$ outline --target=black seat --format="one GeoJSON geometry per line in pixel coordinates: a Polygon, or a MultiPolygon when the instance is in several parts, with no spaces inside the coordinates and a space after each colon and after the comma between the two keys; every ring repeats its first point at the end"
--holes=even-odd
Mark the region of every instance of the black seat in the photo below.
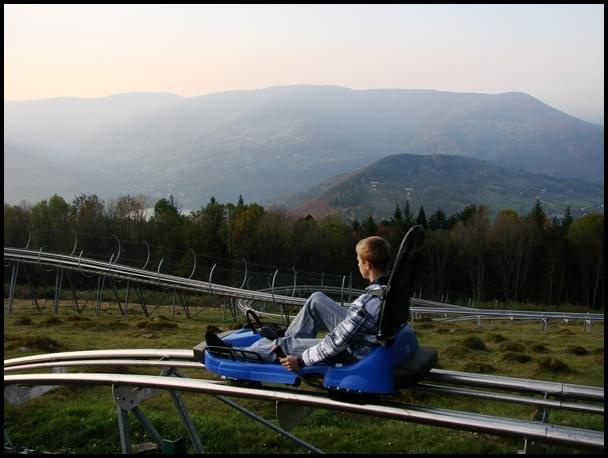
{"type": "MultiPolygon", "coordinates": [[[[388,281],[379,320],[379,330],[377,336],[378,340],[390,345],[394,340],[397,333],[409,321],[410,299],[414,282],[416,278],[417,267],[421,253],[421,249],[424,238],[424,228],[417,224],[409,230],[402,240],[388,281]]],[[[413,352],[394,369],[394,383],[397,388],[403,388],[417,383],[436,365],[438,358],[436,349],[419,346],[417,351],[413,352]]]]}
{"type": "Polygon", "coordinates": [[[421,248],[424,238],[424,229],[420,224],[411,228],[403,238],[396,256],[393,268],[390,274],[379,319],[379,327],[377,339],[388,343],[394,339],[400,327],[408,322],[409,316],[410,299],[418,261],[421,253],[421,248]]]}

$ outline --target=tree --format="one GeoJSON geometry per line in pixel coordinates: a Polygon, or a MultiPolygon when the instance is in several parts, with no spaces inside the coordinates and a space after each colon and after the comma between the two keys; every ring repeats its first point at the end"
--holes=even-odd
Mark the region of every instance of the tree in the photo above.
{"type": "Polygon", "coordinates": [[[192,215],[189,220],[191,223],[186,239],[188,243],[196,251],[205,254],[203,255],[224,258],[228,255],[227,244],[226,213],[224,205],[218,203],[213,196],[212,196],[207,206],[196,211],[192,215]]]}
{"type": "Polygon", "coordinates": [[[254,254],[254,262],[277,266],[287,265],[291,264],[290,241],[291,224],[285,211],[277,209],[266,211],[256,228],[255,238],[256,240],[256,251],[254,254]]]}
{"type": "Polygon", "coordinates": [[[376,235],[378,230],[378,225],[374,216],[370,214],[362,221],[360,229],[362,237],[366,237],[376,235]]]}
{"type": "MultiPolygon", "coordinates": [[[[577,264],[579,268],[580,276],[580,287],[585,304],[594,307],[597,303],[598,292],[604,289],[603,261],[604,215],[593,213],[584,216],[576,220],[570,225],[567,236],[574,249],[577,254],[577,264]]],[[[599,301],[600,306],[604,301],[599,301]]]]}
{"type": "Polygon", "coordinates": [[[144,238],[144,228],[146,220],[146,211],[150,204],[150,198],[141,194],[136,196],[127,195],[119,197],[109,203],[107,207],[107,213],[111,223],[111,231],[120,237],[124,237],[130,240],[140,240],[144,238]]]}
{"type": "Polygon", "coordinates": [[[470,282],[472,294],[474,300],[481,300],[483,296],[484,279],[486,267],[486,260],[488,245],[488,233],[489,227],[488,208],[482,205],[473,209],[467,216],[467,218],[460,220],[455,226],[450,233],[459,251],[459,259],[466,274],[470,282]]]}
{"type": "Polygon", "coordinates": [[[293,264],[304,270],[309,271],[321,272],[326,270],[330,262],[329,254],[330,250],[327,239],[321,228],[314,218],[309,216],[297,219],[292,226],[292,242],[293,264]]]}
{"type": "Polygon", "coordinates": [[[403,220],[403,216],[399,204],[397,204],[395,208],[394,213],[392,219],[392,223],[397,226],[402,224],[403,220]]]}
{"type": "Polygon", "coordinates": [[[352,231],[349,225],[342,221],[342,219],[336,215],[331,215],[323,218],[319,223],[320,227],[329,247],[328,253],[331,263],[331,267],[328,267],[328,271],[332,271],[341,274],[347,274],[353,270],[355,260],[354,253],[354,249],[356,242],[352,235],[352,231]]]}
{"type": "Polygon", "coordinates": [[[54,194],[48,201],[44,200],[37,203],[32,209],[32,241],[34,246],[42,247],[45,250],[55,250],[63,252],[70,252],[74,244],[74,238],[70,229],[72,223],[70,206],[67,203],[61,196],[54,194]]]}
{"type": "Polygon", "coordinates": [[[543,233],[547,229],[549,221],[545,212],[539,199],[536,199],[534,206],[530,212],[527,217],[532,221],[537,228],[539,232],[543,233]]]}
{"type": "Polygon", "coordinates": [[[412,213],[410,209],[410,206],[409,201],[406,201],[406,205],[404,210],[403,213],[403,234],[404,234],[413,226],[414,222],[413,214],[412,213]]]}
{"type": "Polygon", "coordinates": [[[535,300],[542,301],[546,299],[543,292],[545,290],[543,282],[546,280],[544,275],[543,268],[546,263],[547,245],[547,234],[550,223],[539,199],[536,199],[535,204],[532,209],[525,218],[530,223],[531,227],[529,251],[529,260],[530,266],[526,276],[528,289],[526,295],[535,300]]]}
{"type": "Polygon", "coordinates": [[[103,201],[95,194],[82,194],[73,199],[71,206],[71,214],[75,221],[76,231],[92,235],[105,235],[107,231],[106,219],[104,214],[105,206],[103,201]]]}
{"type": "Polygon", "coordinates": [[[446,229],[436,229],[427,233],[425,238],[424,249],[427,256],[429,269],[429,277],[432,293],[437,294],[442,294],[448,289],[448,281],[450,274],[448,267],[451,259],[453,258],[454,244],[446,229]]]}
{"type": "Polygon", "coordinates": [[[439,207],[430,217],[428,222],[428,226],[431,230],[442,229],[447,228],[446,223],[447,222],[445,214],[439,207]]]}
{"type": "Polygon", "coordinates": [[[233,258],[250,258],[255,249],[255,234],[259,223],[264,214],[264,208],[257,204],[253,203],[248,205],[241,205],[237,206],[233,216],[230,220],[230,228],[231,252],[233,258]]]}
{"type": "Polygon", "coordinates": [[[503,298],[508,302],[519,297],[528,262],[530,231],[527,223],[512,210],[506,209],[499,212],[490,231],[490,240],[496,255],[496,271],[500,284],[503,298]]]}
{"type": "Polygon", "coordinates": [[[416,219],[416,224],[421,225],[426,229],[428,226],[426,216],[422,205],[420,207],[417,218],[416,219]]]}
{"type": "Polygon", "coordinates": [[[176,272],[177,267],[184,256],[185,247],[184,240],[185,218],[181,214],[178,203],[171,195],[169,199],[163,198],[157,201],[154,207],[154,212],[148,224],[147,238],[150,243],[155,246],[155,257],[158,261],[163,260],[163,270],[166,271],[176,272]]]}
{"type": "Polygon", "coordinates": [[[26,245],[30,236],[31,220],[31,209],[29,209],[24,206],[12,206],[6,203],[4,205],[4,246],[9,247],[24,248],[26,245]]]}

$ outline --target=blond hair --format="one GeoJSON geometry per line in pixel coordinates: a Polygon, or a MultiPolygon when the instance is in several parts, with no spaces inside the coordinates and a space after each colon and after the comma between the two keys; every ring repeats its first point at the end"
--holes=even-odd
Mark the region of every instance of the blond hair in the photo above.
{"type": "Polygon", "coordinates": [[[389,243],[384,238],[377,236],[370,236],[359,241],[355,247],[357,255],[362,259],[371,263],[375,269],[383,271],[387,270],[391,255],[391,248],[389,243]]]}

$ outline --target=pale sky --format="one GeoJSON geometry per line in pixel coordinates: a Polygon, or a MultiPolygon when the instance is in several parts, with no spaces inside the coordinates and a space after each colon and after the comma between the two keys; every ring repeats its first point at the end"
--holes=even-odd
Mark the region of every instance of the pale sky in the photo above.
{"type": "Polygon", "coordinates": [[[4,100],[29,100],[65,96],[91,98],[129,92],[167,92],[189,97],[230,90],[257,89],[277,85],[305,84],[336,85],[357,89],[398,88],[487,93],[522,91],[562,111],[585,120],[604,124],[604,4],[580,5],[138,5],[4,5],[4,100]]]}

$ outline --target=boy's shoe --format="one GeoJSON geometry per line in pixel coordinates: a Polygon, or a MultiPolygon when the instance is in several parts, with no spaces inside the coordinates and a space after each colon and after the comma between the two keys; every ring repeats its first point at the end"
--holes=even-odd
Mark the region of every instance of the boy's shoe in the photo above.
{"type": "Polygon", "coordinates": [[[223,341],[221,338],[211,331],[207,331],[205,337],[206,342],[207,346],[214,347],[223,347],[228,348],[232,347],[232,344],[223,341]]]}

